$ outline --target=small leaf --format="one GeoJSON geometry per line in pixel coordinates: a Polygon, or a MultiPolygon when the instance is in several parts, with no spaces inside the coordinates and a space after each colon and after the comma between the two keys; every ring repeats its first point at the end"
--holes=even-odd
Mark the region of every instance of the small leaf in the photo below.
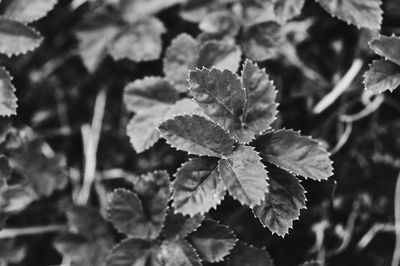
{"type": "Polygon", "coordinates": [[[174,183],[173,195],[172,196],[173,200],[172,204],[177,212],[192,216],[198,213],[203,214],[207,212],[212,208],[214,208],[221,202],[225,195],[225,186],[220,176],[218,169],[218,161],[214,158],[195,158],[186,163],[177,171],[174,183]]]}
{"type": "Polygon", "coordinates": [[[43,39],[40,34],[33,29],[19,22],[6,19],[0,17],[0,53],[4,54],[8,56],[24,54],[37,48],[41,43],[43,39]]]}
{"type": "Polygon", "coordinates": [[[203,31],[207,33],[214,34],[228,35],[233,37],[236,36],[239,31],[240,27],[240,22],[238,18],[232,12],[225,10],[217,10],[206,15],[199,24],[199,28],[203,31]]]}
{"type": "Polygon", "coordinates": [[[14,213],[19,212],[23,210],[28,207],[28,205],[38,199],[38,195],[29,187],[20,185],[15,185],[8,187],[0,193],[0,208],[3,213],[14,213]]]}
{"type": "Polygon", "coordinates": [[[227,69],[235,73],[238,70],[241,58],[241,50],[239,46],[223,43],[225,42],[212,40],[204,43],[200,48],[198,60],[197,65],[200,68],[204,67],[209,68],[214,67],[221,70],[227,69]]]}
{"type": "Polygon", "coordinates": [[[245,265],[258,266],[274,266],[274,264],[268,253],[265,250],[256,248],[248,245],[241,242],[238,242],[229,257],[228,266],[241,266],[245,265]]]}
{"type": "Polygon", "coordinates": [[[279,131],[268,133],[257,139],[256,144],[260,151],[262,156],[265,160],[297,175],[316,180],[325,180],[333,174],[332,162],[329,157],[329,153],[314,140],[309,137],[302,136],[297,132],[289,130],[279,130],[279,131]]]}
{"type": "Polygon", "coordinates": [[[382,21],[382,14],[383,12],[380,6],[381,2],[380,0],[348,0],[344,1],[340,0],[316,0],[324,9],[334,17],[336,17],[344,21],[349,24],[352,24],[360,28],[376,29],[380,29],[382,21]]]}
{"type": "Polygon", "coordinates": [[[289,20],[299,15],[300,15],[302,9],[305,3],[305,0],[270,0],[268,1],[272,3],[275,16],[275,19],[278,23],[283,24],[287,22],[289,20]]]}
{"type": "Polygon", "coordinates": [[[224,130],[209,120],[201,116],[195,115],[191,116],[186,115],[182,116],[177,116],[162,123],[159,128],[162,136],[172,146],[189,153],[204,156],[209,156],[220,157],[231,153],[233,149],[233,141],[224,130]]]}
{"type": "Polygon", "coordinates": [[[29,23],[37,20],[43,17],[50,11],[53,9],[57,2],[57,0],[12,0],[10,1],[5,1],[3,5],[5,5],[4,10],[3,16],[8,19],[25,23],[29,23]]]}
{"type": "Polygon", "coordinates": [[[261,158],[259,157],[258,153],[254,151],[252,147],[246,146],[239,146],[234,152],[225,159],[221,159],[219,162],[219,169],[221,177],[225,184],[231,196],[239,201],[242,205],[247,205],[251,207],[261,203],[268,189],[267,178],[268,180],[267,172],[264,167],[264,165],[260,162],[261,158]]]}
{"type": "Polygon", "coordinates": [[[114,59],[118,60],[126,58],[136,62],[149,61],[158,59],[160,56],[162,48],[161,34],[165,33],[166,29],[161,21],[153,17],[148,18],[144,18],[133,23],[127,26],[118,34],[110,45],[109,52],[114,59]]]}
{"type": "Polygon", "coordinates": [[[16,115],[17,103],[17,98],[15,95],[15,88],[11,82],[12,78],[6,70],[2,67],[0,67],[0,116],[5,116],[16,115]]]}
{"type": "Polygon", "coordinates": [[[130,22],[134,22],[138,17],[142,17],[155,14],[169,7],[180,3],[185,1],[183,0],[119,0],[119,8],[125,21],[130,22]]]}
{"type": "Polygon", "coordinates": [[[306,208],[306,200],[305,191],[297,178],[287,173],[282,171],[270,175],[270,185],[269,192],[266,193],[264,201],[259,205],[253,208],[253,212],[260,220],[263,225],[271,230],[271,232],[283,236],[287,234],[293,225],[293,221],[298,219],[300,215],[300,209],[306,208]]]}
{"type": "Polygon", "coordinates": [[[173,238],[175,237],[184,238],[191,233],[197,229],[201,224],[204,219],[204,216],[199,214],[192,217],[186,216],[179,213],[175,213],[170,209],[166,217],[163,229],[163,235],[168,238],[173,238]]]}
{"type": "Polygon", "coordinates": [[[381,35],[377,38],[372,40],[369,44],[372,50],[377,54],[383,57],[388,60],[389,60],[398,65],[400,65],[400,37],[394,36],[383,36],[381,35]]]}
{"type": "Polygon", "coordinates": [[[202,266],[199,256],[190,244],[186,241],[182,239],[178,240],[170,241],[164,241],[161,246],[161,250],[159,256],[163,266],[202,266]]]}
{"type": "Polygon", "coordinates": [[[392,92],[400,85],[400,66],[392,62],[382,59],[374,61],[370,66],[370,68],[364,75],[364,83],[366,89],[375,93],[381,93],[388,90],[392,92]]]}
{"type": "Polygon", "coordinates": [[[235,234],[228,227],[211,220],[205,220],[202,224],[200,228],[191,235],[190,239],[193,246],[199,254],[201,259],[208,262],[219,262],[223,260],[225,256],[227,256],[234,247],[237,240],[235,234]]]}

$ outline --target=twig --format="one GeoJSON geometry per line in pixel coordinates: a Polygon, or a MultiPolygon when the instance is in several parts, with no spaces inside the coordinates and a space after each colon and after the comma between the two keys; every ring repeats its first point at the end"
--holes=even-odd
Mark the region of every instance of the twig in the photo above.
{"type": "Polygon", "coordinates": [[[13,238],[18,237],[16,236],[31,235],[49,233],[61,231],[67,229],[65,225],[50,225],[46,226],[42,226],[25,228],[5,228],[0,231],[0,239],[13,238]]]}
{"type": "Polygon", "coordinates": [[[378,95],[375,99],[368,104],[366,106],[364,109],[357,113],[352,115],[342,115],[340,118],[341,121],[350,123],[353,122],[357,121],[371,114],[377,110],[381,105],[384,101],[384,96],[382,95],[378,95]]]}
{"type": "Polygon", "coordinates": [[[330,93],[329,93],[314,107],[313,112],[314,114],[318,114],[322,112],[335,102],[337,98],[345,92],[351,84],[360,71],[364,63],[362,59],[356,58],[353,62],[351,66],[347,72],[342,78],[336,85],[330,93]]]}
{"type": "Polygon", "coordinates": [[[375,225],[371,227],[368,231],[361,239],[358,243],[357,245],[357,249],[361,250],[367,247],[372,240],[378,233],[383,232],[393,232],[396,230],[395,229],[394,225],[390,224],[375,224],[375,225]]]}
{"type": "Polygon", "coordinates": [[[336,154],[346,143],[348,140],[351,134],[352,130],[352,123],[346,123],[346,127],[344,131],[339,140],[335,146],[330,152],[332,155],[336,154]]]}
{"type": "Polygon", "coordinates": [[[394,209],[395,223],[396,241],[394,253],[391,266],[399,266],[400,264],[400,171],[397,179],[395,192],[394,203],[394,209]]]}

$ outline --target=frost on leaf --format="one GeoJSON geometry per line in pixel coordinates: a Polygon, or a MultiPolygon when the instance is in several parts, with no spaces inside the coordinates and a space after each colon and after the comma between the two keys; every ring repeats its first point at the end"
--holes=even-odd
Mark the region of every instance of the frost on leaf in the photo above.
{"type": "Polygon", "coordinates": [[[134,22],[138,17],[142,17],[152,15],[157,13],[176,4],[186,1],[184,0],[119,0],[119,8],[125,21],[130,22],[134,22]]]}
{"type": "Polygon", "coordinates": [[[35,49],[41,44],[42,40],[41,35],[32,28],[25,25],[19,22],[6,19],[0,17],[0,53],[5,54],[8,56],[24,54],[35,49]]]}
{"type": "Polygon", "coordinates": [[[162,43],[161,36],[166,30],[162,22],[154,17],[144,18],[126,26],[115,38],[111,43],[109,47],[109,54],[116,60],[125,59],[129,59],[136,62],[149,61],[158,59],[160,56],[162,48],[162,43]]]}
{"type": "Polygon", "coordinates": [[[223,42],[219,41],[207,41],[202,45],[200,49],[199,54],[197,65],[200,68],[205,67],[207,68],[214,67],[221,70],[227,69],[235,73],[239,67],[240,62],[242,53],[239,46],[227,44],[223,42]]]}
{"type": "Polygon", "coordinates": [[[169,209],[166,218],[162,232],[163,235],[168,238],[173,238],[175,237],[184,238],[191,233],[197,229],[201,224],[204,219],[204,216],[199,214],[192,217],[183,215],[179,213],[174,213],[173,209],[169,209]]]}
{"type": "Polygon", "coordinates": [[[248,245],[241,242],[238,242],[229,257],[228,266],[241,266],[245,265],[258,266],[274,266],[274,264],[268,253],[265,250],[256,248],[248,245]]]}
{"type": "Polygon", "coordinates": [[[170,241],[168,240],[163,242],[160,252],[158,256],[161,262],[161,265],[168,266],[202,266],[199,256],[190,244],[186,240],[180,239],[170,241]]]}
{"type": "Polygon", "coordinates": [[[279,130],[279,131],[268,133],[257,139],[256,146],[265,160],[297,175],[316,180],[325,180],[333,174],[332,162],[329,157],[329,153],[325,149],[320,146],[318,142],[306,136],[302,136],[297,132],[289,130],[279,130]]]}
{"type": "Polygon", "coordinates": [[[227,256],[234,247],[237,240],[234,233],[228,227],[211,220],[204,220],[200,228],[193,233],[190,237],[191,242],[194,247],[199,254],[201,259],[207,262],[219,262],[223,260],[225,256],[227,256]]]}
{"type": "Polygon", "coordinates": [[[379,37],[373,40],[369,43],[372,50],[377,54],[383,57],[388,60],[389,60],[398,65],[400,65],[400,37],[394,36],[379,36],[379,37]]]}
{"type": "Polygon", "coordinates": [[[57,0],[12,0],[10,1],[5,1],[3,5],[5,6],[3,15],[5,18],[17,21],[24,23],[29,23],[37,20],[43,17],[50,11],[53,9],[57,2],[57,0]]]}
{"type": "Polygon", "coordinates": [[[12,79],[8,72],[2,67],[0,67],[0,116],[5,116],[16,115],[17,103],[17,98],[14,93],[15,93],[15,87],[12,85],[11,80],[12,79]]]}
{"type": "Polygon", "coordinates": [[[383,59],[374,61],[370,66],[370,68],[364,75],[364,80],[365,88],[375,93],[380,93],[385,91],[389,91],[393,92],[400,84],[400,66],[392,62],[383,59]]]}
{"type": "Polygon", "coordinates": [[[173,205],[177,213],[178,212],[192,216],[198,213],[202,214],[208,212],[211,208],[215,208],[222,200],[225,195],[225,186],[220,176],[217,159],[213,158],[195,158],[186,163],[177,171],[174,186],[172,198],[173,198],[173,205]]]}
{"type": "Polygon", "coordinates": [[[339,0],[316,0],[324,9],[334,17],[336,17],[344,21],[349,24],[352,24],[360,28],[376,29],[380,29],[382,21],[382,14],[383,12],[380,6],[381,2],[380,0],[345,0],[347,1],[339,0]]]}
{"type": "Polygon", "coordinates": [[[293,225],[293,221],[298,219],[300,215],[300,209],[306,208],[306,202],[305,191],[297,178],[288,173],[281,171],[270,175],[270,182],[269,192],[265,194],[265,198],[261,204],[253,208],[253,212],[260,220],[263,225],[271,230],[271,232],[283,236],[287,234],[293,225]]]}
{"type": "Polygon", "coordinates": [[[258,153],[254,151],[252,147],[246,146],[240,146],[234,150],[234,152],[225,159],[221,159],[219,162],[219,169],[221,177],[225,184],[230,195],[244,205],[247,205],[251,207],[261,203],[268,188],[267,180],[268,178],[267,172],[260,160],[258,153]]]}
{"type": "Polygon", "coordinates": [[[201,116],[195,115],[191,116],[186,115],[182,116],[177,116],[162,123],[159,128],[162,136],[172,146],[180,150],[186,151],[191,154],[219,157],[230,154],[233,149],[233,141],[225,131],[211,121],[201,116]]]}

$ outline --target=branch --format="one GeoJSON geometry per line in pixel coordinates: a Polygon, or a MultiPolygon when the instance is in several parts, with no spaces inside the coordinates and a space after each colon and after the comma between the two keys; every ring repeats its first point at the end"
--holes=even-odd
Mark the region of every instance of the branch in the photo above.
{"type": "Polygon", "coordinates": [[[32,235],[48,233],[58,232],[66,229],[67,227],[64,225],[49,225],[47,226],[43,226],[24,228],[4,228],[4,229],[0,231],[0,239],[13,238],[24,235],[32,235]]]}

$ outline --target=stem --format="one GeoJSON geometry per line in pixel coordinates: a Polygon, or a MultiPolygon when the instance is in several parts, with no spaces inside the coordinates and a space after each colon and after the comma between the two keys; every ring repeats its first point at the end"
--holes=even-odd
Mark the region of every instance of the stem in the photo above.
{"type": "Polygon", "coordinates": [[[10,238],[14,238],[18,236],[27,235],[34,235],[39,234],[56,232],[61,231],[66,229],[66,225],[49,225],[47,226],[43,226],[24,228],[4,228],[4,229],[0,231],[0,239],[10,238]]]}
{"type": "Polygon", "coordinates": [[[395,222],[396,242],[394,253],[391,266],[399,266],[400,264],[400,171],[397,179],[395,192],[394,205],[395,206],[394,210],[395,222]]]}

